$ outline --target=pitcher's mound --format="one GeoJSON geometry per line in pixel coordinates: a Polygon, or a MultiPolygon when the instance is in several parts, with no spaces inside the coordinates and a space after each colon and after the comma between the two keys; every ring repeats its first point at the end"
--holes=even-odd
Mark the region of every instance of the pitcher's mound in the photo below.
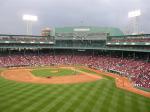
{"type": "Polygon", "coordinates": [[[57,70],[53,70],[55,71],[51,71],[51,73],[57,73],[59,71],[57,70]]]}

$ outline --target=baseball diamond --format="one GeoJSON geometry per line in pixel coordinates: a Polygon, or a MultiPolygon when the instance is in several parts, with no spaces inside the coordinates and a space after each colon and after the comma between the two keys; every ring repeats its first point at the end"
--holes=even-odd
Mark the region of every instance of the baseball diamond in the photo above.
{"type": "Polygon", "coordinates": [[[80,27],[59,27],[50,30],[48,35],[37,36],[35,35],[7,35],[1,34],[0,37],[0,112],[150,112],[150,65],[149,60],[150,44],[148,44],[150,38],[150,34],[134,35],[124,35],[120,29],[116,28],[112,28],[79,26],[80,27]]]}

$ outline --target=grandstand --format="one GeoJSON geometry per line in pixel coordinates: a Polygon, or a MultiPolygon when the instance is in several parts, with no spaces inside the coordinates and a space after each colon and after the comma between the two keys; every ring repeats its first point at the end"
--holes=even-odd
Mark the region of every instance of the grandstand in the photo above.
{"type": "Polygon", "coordinates": [[[107,40],[107,43],[106,43],[108,47],[113,48],[118,48],[122,50],[127,50],[127,49],[131,51],[131,50],[134,51],[142,51],[149,52],[150,48],[149,46],[150,44],[150,35],[148,34],[141,34],[139,35],[132,35],[116,36],[109,36],[107,40]]]}
{"type": "Polygon", "coordinates": [[[106,71],[113,72],[127,77],[134,82],[135,86],[145,87],[146,88],[150,88],[150,67],[149,60],[150,44],[150,34],[134,35],[123,35],[120,29],[114,28],[88,27],[64,27],[62,28],[56,28],[52,30],[49,35],[40,36],[28,35],[6,35],[0,34],[0,50],[1,54],[0,59],[0,67],[19,66],[30,66],[53,65],[60,65],[64,64],[71,65],[71,64],[76,65],[76,64],[88,66],[92,68],[99,69],[106,71]]]}

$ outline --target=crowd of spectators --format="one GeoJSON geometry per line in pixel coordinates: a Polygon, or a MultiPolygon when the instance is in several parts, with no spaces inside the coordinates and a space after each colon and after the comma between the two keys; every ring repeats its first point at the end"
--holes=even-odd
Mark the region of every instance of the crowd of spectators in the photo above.
{"type": "Polygon", "coordinates": [[[39,54],[25,54],[23,55],[19,54],[17,55],[10,55],[0,56],[0,67],[22,66],[32,66],[59,65],[81,65],[88,66],[92,68],[104,70],[106,71],[111,70],[119,72],[122,75],[127,77],[134,82],[135,85],[138,86],[143,87],[150,88],[150,64],[149,62],[139,61],[132,59],[117,57],[111,57],[107,55],[96,55],[78,54],[39,54]]]}

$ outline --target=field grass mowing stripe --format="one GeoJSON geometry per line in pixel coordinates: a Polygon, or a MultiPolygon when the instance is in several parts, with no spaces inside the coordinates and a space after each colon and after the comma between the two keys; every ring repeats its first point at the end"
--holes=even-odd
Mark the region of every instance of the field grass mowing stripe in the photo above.
{"type": "Polygon", "coordinates": [[[28,102],[32,101],[38,97],[35,96],[39,95],[38,94],[34,96],[29,98],[29,100],[27,97],[29,96],[24,96],[22,97],[26,97],[26,99],[24,98],[21,100],[16,100],[11,106],[11,104],[7,106],[10,108],[6,108],[5,111],[18,112],[19,112],[28,106],[29,105],[27,105],[23,102],[28,102]],[[20,102],[19,104],[17,103],[20,102]]]}
{"type": "Polygon", "coordinates": [[[6,88],[1,91],[3,91],[1,95],[0,93],[0,95],[5,96],[14,95],[11,93],[15,93],[19,94],[24,90],[31,87],[32,86],[26,85],[21,85],[23,86],[19,85],[15,85],[13,88],[13,89],[10,87],[6,87],[6,88]]]}
{"type": "Polygon", "coordinates": [[[7,100],[11,101],[11,99],[12,99],[16,97],[16,98],[19,98],[19,96],[23,94],[23,92],[28,92],[29,94],[30,91],[33,88],[30,86],[28,88],[21,89],[22,90],[15,91],[9,94],[6,94],[2,96],[0,99],[1,101],[6,101],[7,100]],[[18,91],[20,91],[19,93],[18,91]],[[29,91],[28,91],[29,90],[29,91]],[[22,93],[21,92],[22,92],[22,93]]]}
{"type": "Polygon", "coordinates": [[[59,104],[57,104],[54,108],[50,108],[52,109],[48,111],[53,111],[58,112],[65,111],[66,112],[68,109],[69,108],[71,107],[73,103],[77,103],[81,101],[82,100],[84,100],[85,96],[86,93],[87,95],[87,90],[89,90],[89,87],[94,86],[90,84],[85,84],[87,85],[83,85],[79,90],[78,92],[77,90],[73,91],[74,94],[70,96],[71,97],[66,99],[66,100],[59,102],[59,104]],[[57,108],[58,107],[60,108],[57,108]]]}
{"type": "MultiPolygon", "coordinates": [[[[3,89],[7,89],[8,86],[10,88],[7,90],[14,89],[13,87],[18,85],[22,86],[22,85],[15,82],[16,83],[12,82],[9,81],[9,79],[6,83],[5,81],[3,86],[2,84],[0,88],[2,90],[3,89]]],[[[1,81],[0,84],[2,83],[1,81]]]]}
{"type": "MultiPolygon", "coordinates": [[[[67,108],[68,106],[72,104],[72,103],[77,101],[77,99],[83,99],[83,94],[81,93],[79,93],[75,95],[71,95],[71,94],[68,96],[62,101],[61,101],[54,106],[54,107],[49,110],[49,112],[53,111],[56,112],[60,110],[62,110],[62,108],[63,106],[67,108]],[[60,108],[57,108],[58,107],[60,108]]],[[[64,110],[64,109],[63,108],[63,110],[64,110]]]]}
{"type": "MultiPolygon", "coordinates": [[[[33,89],[35,91],[35,93],[33,93],[31,92],[29,95],[29,96],[27,94],[25,95],[25,94],[23,94],[23,97],[25,97],[26,99],[22,100],[21,98],[19,101],[21,100],[21,102],[19,104],[15,103],[16,105],[22,105],[20,107],[22,109],[22,107],[24,107],[24,104],[22,104],[24,101],[28,100],[29,97],[29,100],[30,100],[32,94],[32,97],[37,96],[38,97],[37,95],[39,94],[39,91],[42,91],[44,89],[45,90],[47,87],[46,88],[43,88],[43,86],[42,86],[37,90],[36,91],[34,89],[35,89],[33,86],[33,89]],[[27,96],[26,95],[27,95],[27,96]]],[[[36,89],[37,89],[37,88],[36,89]]],[[[49,91],[48,91],[49,92],[49,91]]],[[[18,101],[18,100],[17,101],[18,101]]]]}
{"type": "Polygon", "coordinates": [[[43,108],[47,105],[53,103],[53,101],[54,101],[61,97],[60,95],[65,95],[60,93],[66,92],[66,90],[69,90],[70,86],[61,86],[63,87],[59,86],[58,85],[59,88],[53,91],[57,91],[57,94],[49,94],[50,98],[49,96],[46,100],[45,98],[41,103],[41,101],[27,108],[31,108],[27,110],[29,111],[27,112],[33,112],[42,111],[43,108]]]}
{"type": "Polygon", "coordinates": [[[124,99],[125,101],[125,97],[123,96],[125,96],[125,92],[120,91],[119,93],[118,91],[117,103],[116,101],[117,105],[117,112],[121,112],[119,111],[124,112],[125,112],[125,107],[124,109],[125,104],[124,99]]]}
{"type": "Polygon", "coordinates": [[[74,93],[80,89],[81,87],[82,89],[83,84],[79,84],[75,86],[70,86],[67,92],[66,90],[65,93],[63,96],[60,96],[52,102],[48,104],[44,105],[46,106],[39,112],[47,112],[51,110],[53,108],[55,108],[55,105],[58,109],[60,107],[56,106],[58,104],[62,101],[67,101],[63,99],[69,99],[73,96],[73,92],[74,93]]]}
{"type": "MultiPolygon", "coordinates": [[[[103,83],[97,88],[101,91],[100,92],[99,95],[94,104],[92,107],[91,111],[93,112],[97,112],[98,110],[97,106],[98,108],[99,106],[100,105],[101,105],[104,99],[103,95],[104,96],[107,94],[103,91],[105,91],[106,88],[107,90],[107,84],[103,83]]],[[[86,107],[85,106],[85,108],[86,108],[86,107]]]]}
{"type": "Polygon", "coordinates": [[[42,104],[47,103],[54,100],[56,97],[55,95],[49,94],[51,95],[41,96],[41,98],[38,98],[36,102],[34,102],[29,106],[26,108],[22,109],[22,111],[20,112],[37,112],[39,110],[37,108],[41,107],[41,105],[44,105],[42,104]],[[37,111],[33,111],[36,110],[37,110],[37,111]]]}
{"type": "Polygon", "coordinates": [[[143,100],[142,99],[144,99],[144,97],[142,96],[137,95],[129,92],[123,91],[125,90],[116,89],[117,93],[116,91],[114,95],[115,95],[112,101],[114,101],[111,103],[116,104],[119,106],[117,107],[116,107],[112,110],[109,112],[118,112],[122,111],[127,112],[136,112],[134,111],[141,112],[148,112],[148,108],[147,111],[145,108],[146,106],[143,100]],[[132,103],[134,103],[133,100],[134,98],[135,102],[140,101],[142,100],[142,102],[141,106],[139,102],[139,104],[135,106],[134,107],[132,103]],[[139,107],[138,107],[139,109],[136,109],[138,105],[139,105],[139,107]],[[121,103],[122,102],[124,103],[121,103]],[[143,103],[143,106],[142,105],[143,103]],[[143,111],[142,109],[143,108],[143,111]]]}
{"type": "Polygon", "coordinates": [[[98,87],[102,87],[104,85],[102,84],[98,84],[94,86],[93,87],[93,88],[87,96],[86,94],[86,99],[82,101],[77,109],[77,110],[74,111],[81,111],[86,112],[91,111],[95,104],[102,92],[98,87]]]}
{"type": "Polygon", "coordinates": [[[146,98],[142,96],[139,97],[138,95],[135,96],[134,94],[134,98],[133,96],[131,100],[134,104],[131,105],[133,105],[137,103],[138,106],[139,104],[139,108],[145,107],[146,110],[146,107],[148,111],[149,110],[150,112],[150,109],[148,109],[150,106],[150,99],[148,98],[147,97],[145,101],[144,99],[146,98]],[[142,105],[143,105],[143,106],[142,107],[142,105]],[[145,105],[145,106],[144,107],[144,105],[145,105]]]}
{"type": "Polygon", "coordinates": [[[131,111],[130,106],[131,108],[130,104],[131,104],[129,97],[128,99],[128,93],[127,95],[124,91],[120,91],[116,93],[115,94],[113,100],[111,101],[114,101],[110,103],[112,103],[112,110],[109,110],[109,112],[116,112],[114,111],[119,112],[121,111],[126,112],[130,112],[131,111]],[[129,102],[128,100],[129,98],[129,102]]]}
{"type": "MultiPolygon", "coordinates": [[[[19,101],[20,103],[19,104],[28,99],[29,96],[30,98],[32,93],[36,93],[40,90],[43,90],[41,89],[43,88],[39,87],[35,89],[34,90],[34,86],[29,86],[31,87],[26,89],[29,90],[31,94],[25,95],[23,93],[19,95],[14,94],[14,97],[12,97],[9,99],[6,98],[5,101],[4,106],[0,109],[7,109],[7,107],[12,107],[16,104],[17,106],[19,101]],[[7,102],[7,103],[6,104],[6,102],[7,102]]],[[[1,106],[2,106],[2,105],[1,104],[1,106]]]]}
{"type": "MultiPolygon", "coordinates": [[[[124,100],[124,108],[125,112],[127,111],[130,112],[135,111],[133,106],[132,105],[132,97],[130,95],[130,97],[126,94],[125,93],[124,100]]],[[[138,100],[137,98],[136,100],[138,100]]],[[[122,98],[122,100],[123,100],[123,99],[122,98]]],[[[138,106],[138,105],[137,104],[137,106],[138,106]]]]}
{"type": "MultiPolygon", "coordinates": [[[[102,110],[103,112],[103,110],[108,111],[109,108],[107,107],[111,106],[111,102],[114,92],[113,88],[112,90],[111,88],[112,88],[110,84],[108,84],[104,86],[100,89],[104,88],[106,89],[103,89],[103,93],[102,96],[105,96],[105,99],[103,99],[103,104],[100,105],[102,105],[101,108],[98,109],[97,111],[98,111],[102,110]]],[[[89,109],[91,108],[87,109],[92,111],[93,108],[96,108],[92,106],[91,109],[89,109]]],[[[101,98],[101,93],[99,93],[100,95],[101,98]]],[[[99,100],[98,102],[100,102],[99,100]]],[[[95,103],[94,102],[94,104],[95,104],[95,103]]],[[[90,112],[91,111],[89,111],[89,112],[90,112]]]]}
{"type": "MultiPolygon", "coordinates": [[[[106,94],[106,98],[103,102],[104,104],[102,105],[108,105],[106,106],[105,106],[105,110],[107,110],[108,112],[109,108],[107,108],[113,106],[111,105],[111,101],[113,97],[114,93],[114,90],[110,89],[108,90],[112,92],[107,92],[105,95],[105,89],[104,92],[105,96],[106,94]]],[[[93,107],[92,106],[89,110],[91,109],[92,111],[93,107]]],[[[109,87],[107,88],[110,88],[110,86],[108,84],[109,87]]],[[[107,89],[106,88],[106,90],[107,90],[107,89]]],[[[94,104],[95,104],[95,103],[94,102],[94,104]]]]}
{"type": "Polygon", "coordinates": [[[146,99],[145,103],[147,111],[148,109],[149,111],[150,112],[150,108],[149,110],[150,104],[150,98],[148,99],[146,99]]]}
{"type": "Polygon", "coordinates": [[[91,112],[99,112],[100,110],[103,106],[104,105],[105,107],[105,104],[103,103],[107,97],[107,94],[110,94],[108,93],[107,92],[109,88],[106,87],[110,85],[105,84],[107,85],[103,86],[101,86],[100,91],[101,89],[101,94],[100,92],[96,102],[95,103],[92,107],[91,112]]]}
{"type": "Polygon", "coordinates": [[[27,112],[27,110],[25,109],[27,109],[33,105],[34,104],[41,101],[42,99],[43,97],[43,99],[47,98],[49,90],[50,89],[48,89],[41,87],[40,91],[39,89],[40,92],[36,93],[38,92],[34,93],[31,94],[34,94],[31,99],[31,97],[28,98],[30,99],[27,99],[21,102],[19,106],[17,106],[19,107],[15,109],[14,112],[19,112],[26,111],[27,112]],[[22,108],[23,107],[25,108],[22,108]]]}
{"type": "MultiPolygon", "coordinates": [[[[110,103],[109,107],[108,112],[116,112],[117,110],[117,108],[118,104],[116,103],[117,101],[116,95],[117,93],[115,89],[114,88],[114,93],[112,95],[110,94],[112,97],[110,101],[110,103]]],[[[108,100],[109,100],[109,99],[108,98],[108,100]]]]}
{"type": "Polygon", "coordinates": [[[104,90],[104,96],[105,98],[103,99],[102,104],[100,105],[99,110],[100,112],[108,112],[109,111],[109,108],[111,108],[111,107],[109,107],[111,104],[110,101],[112,97],[111,94],[107,93],[108,90],[108,88],[104,90]],[[105,91],[106,90],[106,91],[105,91]],[[110,99],[109,98],[110,98],[110,99]],[[109,107],[109,108],[108,108],[109,107]]]}
{"type": "Polygon", "coordinates": [[[150,112],[150,108],[149,110],[150,104],[150,98],[148,103],[147,101],[146,105],[145,103],[146,107],[145,105],[146,108],[143,109],[147,110],[149,112],[150,112]]]}
{"type": "Polygon", "coordinates": [[[13,81],[5,79],[0,77],[0,88],[2,88],[12,84],[14,84],[13,81]]]}
{"type": "Polygon", "coordinates": [[[148,111],[149,110],[150,112],[150,109],[147,109],[150,108],[150,104],[147,108],[147,105],[146,105],[142,102],[141,102],[140,98],[137,98],[137,100],[139,107],[140,112],[148,111]]]}
{"type": "MultiPolygon", "coordinates": [[[[55,94],[47,93],[45,98],[45,96],[44,95],[46,94],[43,94],[43,97],[40,98],[39,101],[35,102],[29,106],[27,106],[29,107],[25,109],[24,112],[27,112],[25,111],[29,112],[34,111],[35,112],[39,110],[38,108],[42,108],[43,104],[47,103],[56,99],[59,94],[55,94]]],[[[58,91],[58,93],[62,91],[68,87],[61,87],[61,89],[58,85],[57,88],[56,88],[52,90],[58,91]]],[[[50,89],[51,89],[51,88],[50,87],[50,89]]]]}
{"type": "Polygon", "coordinates": [[[138,100],[138,96],[136,99],[132,98],[131,101],[132,108],[134,108],[134,111],[139,112],[140,112],[140,106],[138,102],[140,102],[138,100]]]}
{"type": "MultiPolygon", "coordinates": [[[[40,87],[37,88],[35,89],[33,85],[32,87],[30,86],[30,88],[23,89],[23,91],[25,91],[25,92],[23,92],[21,94],[15,94],[15,93],[12,93],[13,94],[13,97],[11,97],[8,99],[8,98],[5,98],[6,101],[7,101],[7,104],[9,104],[9,103],[14,103],[18,101],[22,101],[24,100],[27,99],[27,96],[32,96],[32,92],[35,92],[35,93],[38,92],[39,89],[40,87]],[[37,89],[38,89],[38,90],[37,89]],[[37,91],[36,90],[37,90],[37,91]]],[[[33,94],[34,95],[34,94],[33,94]]]]}
{"type": "MultiPolygon", "coordinates": [[[[126,104],[126,108],[125,106],[126,109],[125,110],[129,111],[127,112],[132,112],[138,110],[138,112],[141,112],[139,108],[136,109],[136,105],[132,104],[134,103],[133,100],[135,98],[131,97],[129,98],[131,99],[127,99],[128,101],[129,102],[126,101],[124,102],[128,102],[126,104]]],[[[134,102],[137,102],[137,99],[135,99],[136,101],[134,102]]],[[[138,105],[137,104],[137,106],[138,106],[138,105]]]]}
{"type": "MultiPolygon", "coordinates": [[[[23,86],[27,86],[27,83],[22,84],[22,83],[15,82],[11,82],[11,83],[0,88],[0,90],[9,91],[14,90],[12,91],[16,91],[16,87],[15,89],[16,85],[19,89],[19,86],[21,88],[23,86]],[[9,89],[8,90],[8,88],[9,88],[9,89]]],[[[8,80],[8,82],[9,82],[9,81],[8,80]]],[[[7,82],[6,81],[6,83],[7,83],[7,82]]],[[[3,93],[4,93],[4,92],[3,91],[3,93]]]]}
{"type": "Polygon", "coordinates": [[[4,96],[6,97],[2,97],[1,100],[3,100],[3,98],[8,99],[9,99],[13,98],[17,96],[17,98],[20,94],[21,95],[25,93],[29,93],[33,90],[35,89],[32,89],[36,86],[32,85],[29,85],[31,86],[27,85],[26,85],[22,87],[19,86],[19,89],[18,86],[15,87],[16,91],[9,91],[9,93],[6,93],[4,96]]]}
{"type": "MultiPolygon", "coordinates": [[[[75,87],[70,87],[66,94],[62,95],[64,96],[59,97],[49,104],[48,104],[43,108],[44,109],[39,112],[48,112],[53,108],[54,109],[56,105],[60,103],[61,101],[65,101],[66,98],[68,98],[68,99],[72,97],[72,94],[69,93],[72,93],[79,89],[80,87],[80,85],[75,87]]],[[[58,106],[57,108],[59,108],[58,106]]]]}

